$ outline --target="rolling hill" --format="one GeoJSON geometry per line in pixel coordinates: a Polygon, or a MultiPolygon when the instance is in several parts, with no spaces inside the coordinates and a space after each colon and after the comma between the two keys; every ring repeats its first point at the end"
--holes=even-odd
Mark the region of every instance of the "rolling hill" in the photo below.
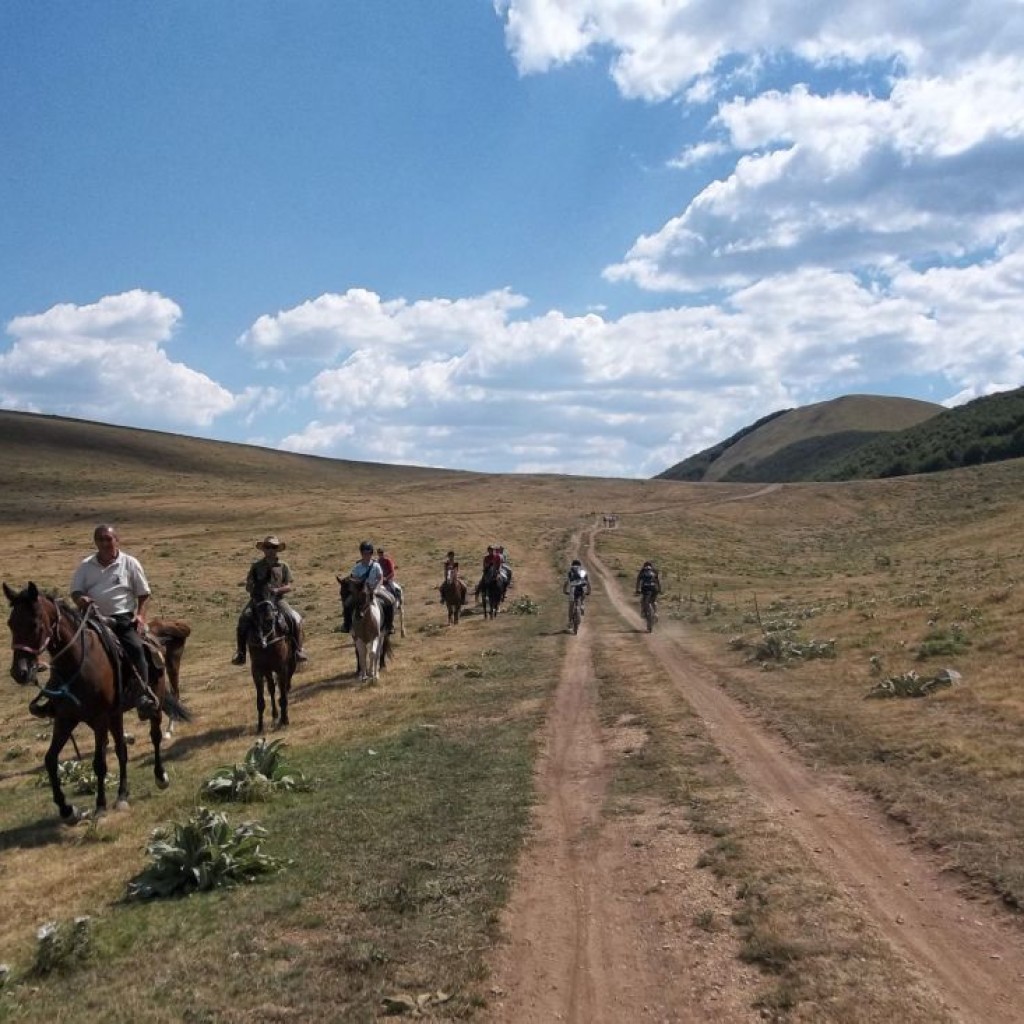
{"type": "Polygon", "coordinates": [[[877,438],[926,422],[944,410],[937,404],[910,399],[881,396],[854,395],[772,414],[743,429],[722,443],[688,458],[658,475],[658,479],[727,482],[781,482],[810,479],[845,456],[877,438]]]}

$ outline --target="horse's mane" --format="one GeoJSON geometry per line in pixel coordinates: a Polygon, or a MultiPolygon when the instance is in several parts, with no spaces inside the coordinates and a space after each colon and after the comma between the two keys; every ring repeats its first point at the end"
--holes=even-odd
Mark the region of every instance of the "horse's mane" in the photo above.
{"type": "Polygon", "coordinates": [[[67,616],[76,628],[81,624],[82,618],[82,614],[72,600],[66,597],[59,596],[56,592],[44,595],[53,601],[57,607],[59,612],[67,616]]]}

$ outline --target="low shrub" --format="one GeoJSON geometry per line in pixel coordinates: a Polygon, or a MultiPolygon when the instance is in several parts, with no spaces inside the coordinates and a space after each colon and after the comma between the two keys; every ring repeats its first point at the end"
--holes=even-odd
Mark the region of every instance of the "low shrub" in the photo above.
{"type": "Polygon", "coordinates": [[[128,884],[127,896],[129,900],[176,896],[254,880],[259,876],[278,872],[284,864],[261,850],[261,843],[266,831],[256,823],[246,822],[232,828],[224,814],[200,806],[186,823],[173,823],[155,830],[146,849],[152,863],[128,884]]]}

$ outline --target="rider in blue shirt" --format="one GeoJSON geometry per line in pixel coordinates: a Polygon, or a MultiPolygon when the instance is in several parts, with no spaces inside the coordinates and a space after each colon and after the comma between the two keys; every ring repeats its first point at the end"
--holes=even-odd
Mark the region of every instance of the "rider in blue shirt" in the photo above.
{"type": "MultiPolygon", "coordinates": [[[[360,544],[360,559],[354,566],[348,578],[360,584],[365,583],[381,601],[382,617],[382,630],[388,633],[393,632],[394,598],[386,588],[382,586],[384,574],[380,564],[374,558],[374,544],[368,540],[360,544]]],[[[354,607],[353,601],[350,597],[344,604],[343,632],[347,633],[351,632],[354,607]]]]}

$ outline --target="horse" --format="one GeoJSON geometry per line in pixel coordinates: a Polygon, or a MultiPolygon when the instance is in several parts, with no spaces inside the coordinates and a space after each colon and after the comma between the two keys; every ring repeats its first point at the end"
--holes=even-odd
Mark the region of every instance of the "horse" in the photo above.
{"type": "MultiPolygon", "coordinates": [[[[188,624],[180,620],[165,620],[157,618],[149,621],[147,637],[154,640],[159,646],[166,674],[166,680],[174,700],[180,702],[180,669],[186,640],[192,631],[188,624]]],[[[169,714],[167,718],[167,726],[163,734],[164,740],[172,739],[177,718],[169,714]]]]}
{"type": "Polygon", "coordinates": [[[379,603],[375,598],[375,591],[364,582],[358,582],[350,578],[337,577],[340,587],[340,593],[343,601],[351,599],[354,603],[352,631],[357,661],[357,672],[361,682],[376,682],[379,677],[379,670],[384,668],[391,654],[390,636],[382,631],[382,611],[379,603]]]}
{"type": "Polygon", "coordinates": [[[295,639],[290,630],[281,624],[281,614],[276,603],[271,596],[269,583],[253,592],[251,600],[252,620],[247,642],[251,674],[256,693],[257,721],[257,734],[264,734],[265,688],[269,692],[272,722],[278,727],[285,727],[289,725],[288,706],[291,683],[297,664],[295,639]],[[278,694],[280,698],[280,713],[278,709],[278,694]]]}
{"type": "Polygon", "coordinates": [[[481,591],[483,598],[483,606],[484,618],[496,618],[500,606],[504,599],[507,583],[505,575],[497,565],[488,565],[484,572],[481,584],[481,591]]]}
{"type": "MultiPolygon", "coordinates": [[[[62,821],[71,825],[82,819],[84,813],[66,801],[59,780],[59,756],[78,723],[88,724],[94,735],[93,770],[97,781],[95,815],[106,813],[107,740],[112,735],[119,769],[116,810],[128,808],[127,746],[124,729],[124,717],[118,683],[118,651],[109,647],[105,637],[112,639],[113,633],[98,622],[92,605],[84,615],[71,606],[43,593],[31,582],[19,593],[3,582],[3,590],[11,605],[8,623],[12,636],[13,657],[10,674],[19,685],[36,685],[40,668],[39,657],[45,651],[50,654],[50,686],[42,691],[52,702],[54,713],[51,740],[44,761],[54,800],[62,821]]],[[[157,787],[165,790],[170,783],[161,759],[162,713],[187,722],[192,716],[171,691],[162,657],[153,658],[150,685],[161,707],[149,723],[154,753],[154,774],[157,787]]],[[[170,628],[169,645],[175,648],[177,667],[189,628],[181,622],[161,627],[170,628]]]]}
{"type": "Polygon", "coordinates": [[[397,625],[399,630],[399,634],[403,639],[406,635],[404,623],[404,594],[401,585],[394,580],[391,585],[391,592],[394,597],[394,621],[397,625]]]}
{"type": "Polygon", "coordinates": [[[454,570],[448,570],[445,580],[440,589],[442,599],[447,609],[448,625],[459,624],[461,610],[467,599],[467,588],[465,583],[459,578],[454,570]]]}

